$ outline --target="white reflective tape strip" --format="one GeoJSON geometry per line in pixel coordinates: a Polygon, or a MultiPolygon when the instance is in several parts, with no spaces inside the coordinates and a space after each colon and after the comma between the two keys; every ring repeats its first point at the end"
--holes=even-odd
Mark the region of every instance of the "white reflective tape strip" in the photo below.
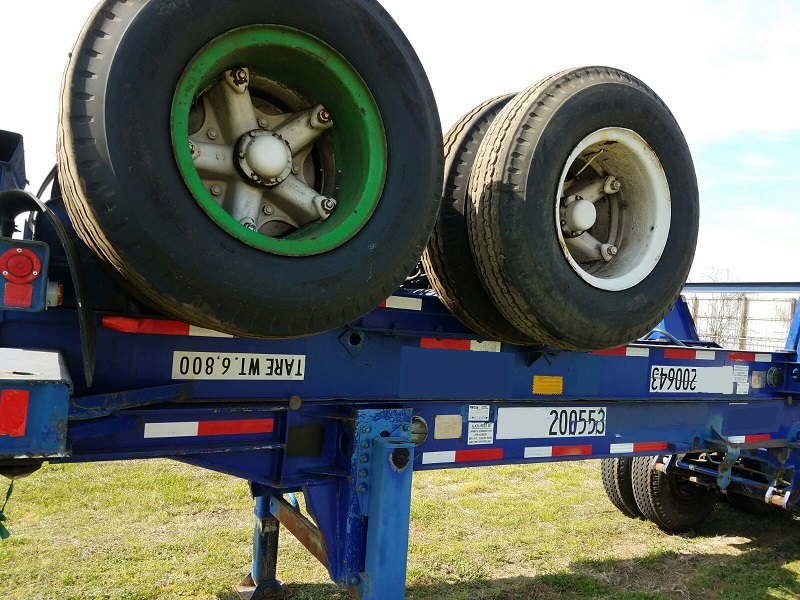
{"type": "Polygon", "coordinates": [[[755,362],[772,362],[772,355],[770,354],[756,354],[755,357],[755,362]]]}
{"type": "Polygon", "coordinates": [[[171,423],[146,423],[144,429],[144,438],[160,438],[183,437],[194,437],[198,436],[199,422],[173,422],[171,423]]]}
{"type": "Polygon", "coordinates": [[[696,353],[696,360],[715,360],[716,353],[713,351],[702,350],[698,350],[696,353]]]}
{"type": "Polygon", "coordinates": [[[495,352],[501,352],[501,343],[496,341],[484,341],[470,340],[470,351],[495,352]]]}
{"type": "Polygon", "coordinates": [[[630,453],[634,452],[634,443],[619,443],[615,444],[610,444],[610,453],[630,453]]]}
{"type": "Polygon", "coordinates": [[[525,447],[524,452],[524,458],[545,458],[552,457],[552,453],[553,447],[549,446],[547,447],[525,447]]]}
{"type": "Polygon", "coordinates": [[[626,347],[626,356],[631,357],[649,357],[650,352],[649,348],[633,347],[626,347]]]}
{"type": "Polygon", "coordinates": [[[229,338],[235,337],[232,335],[196,326],[190,325],[189,328],[189,336],[206,337],[229,338]]]}
{"type": "Polygon", "coordinates": [[[729,436],[727,440],[731,443],[745,443],[746,439],[746,436],[729,436]]]}
{"type": "Polygon", "coordinates": [[[388,308],[421,311],[422,309],[422,299],[420,298],[403,297],[397,296],[390,296],[385,302],[385,306],[388,308]]]}
{"type": "Polygon", "coordinates": [[[422,464],[431,464],[454,463],[456,459],[456,455],[455,451],[443,451],[439,452],[427,452],[423,453],[422,460],[422,464]]]}

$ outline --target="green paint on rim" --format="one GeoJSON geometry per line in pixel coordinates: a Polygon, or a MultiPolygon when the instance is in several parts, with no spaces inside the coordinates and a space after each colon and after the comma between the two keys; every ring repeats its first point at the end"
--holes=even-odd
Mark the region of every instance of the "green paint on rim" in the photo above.
{"type": "Polygon", "coordinates": [[[206,213],[228,233],[249,245],[271,253],[292,256],[306,256],[327,252],[350,240],[367,222],[376,208],[383,190],[388,162],[385,131],[379,110],[366,84],[350,63],[322,40],[293,28],[265,25],[233,30],[211,41],[195,56],[178,83],[171,110],[171,133],[177,164],[191,193],[206,213]],[[334,127],[329,130],[338,176],[336,195],[337,208],[327,220],[310,225],[282,238],[268,237],[241,225],[218,204],[204,184],[194,166],[189,147],[189,114],[193,102],[226,71],[237,67],[248,67],[253,75],[261,76],[284,85],[316,103],[324,105],[333,117],[334,127]]]}

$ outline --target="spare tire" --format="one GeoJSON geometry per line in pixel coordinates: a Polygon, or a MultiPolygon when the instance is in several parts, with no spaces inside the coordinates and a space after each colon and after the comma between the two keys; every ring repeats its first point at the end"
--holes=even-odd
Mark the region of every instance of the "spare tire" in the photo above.
{"type": "Polygon", "coordinates": [[[470,203],[468,199],[469,180],[476,153],[491,123],[500,111],[515,96],[511,94],[487,100],[467,113],[453,125],[444,138],[445,159],[444,170],[445,175],[440,213],[429,242],[422,257],[425,270],[431,285],[444,305],[464,324],[486,339],[521,345],[537,343],[516,330],[497,308],[485,289],[474,263],[468,232],[466,210],[470,203]]]}
{"type": "Polygon", "coordinates": [[[644,335],[668,313],[686,281],[695,250],[699,217],[697,184],[690,152],[677,122],[659,97],[642,82],[622,71],[602,66],[563,71],[521,92],[494,119],[481,145],[472,172],[468,217],[471,246],[482,281],[500,311],[522,333],[541,342],[569,350],[593,350],[623,345],[644,335]]]}
{"type": "Polygon", "coordinates": [[[441,132],[435,101],[421,64],[397,25],[375,0],[206,0],[121,2],[106,0],[99,5],[85,26],[71,56],[62,87],[58,151],[59,174],[69,215],[80,237],[132,284],[143,300],[175,318],[232,334],[277,337],[310,334],[342,325],[375,307],[399,286],[418,261],[436,218],[440,198],[442,161],[441,132]]]}

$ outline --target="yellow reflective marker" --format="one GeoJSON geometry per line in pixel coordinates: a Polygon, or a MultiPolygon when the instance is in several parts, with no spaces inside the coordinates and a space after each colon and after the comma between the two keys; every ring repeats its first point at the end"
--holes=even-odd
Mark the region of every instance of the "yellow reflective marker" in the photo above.
{"type": "Polygon", "coordinates": [[[532,391],[534,395],[561,395],[563,392],[563,377],[557,376],[534,376],[533,380],[532,391]]]}

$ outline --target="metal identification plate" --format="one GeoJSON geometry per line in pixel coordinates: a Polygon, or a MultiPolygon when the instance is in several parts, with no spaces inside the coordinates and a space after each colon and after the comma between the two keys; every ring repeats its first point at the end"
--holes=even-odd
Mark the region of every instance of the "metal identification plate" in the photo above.
{"type": "Polygon", "coordinates": [[[188,352],[175,351],[173,355],[172,372],[172,380],[272,380],[276,381],[297,380],[304,380],[306,355],[288,355],[188,352]]]}

